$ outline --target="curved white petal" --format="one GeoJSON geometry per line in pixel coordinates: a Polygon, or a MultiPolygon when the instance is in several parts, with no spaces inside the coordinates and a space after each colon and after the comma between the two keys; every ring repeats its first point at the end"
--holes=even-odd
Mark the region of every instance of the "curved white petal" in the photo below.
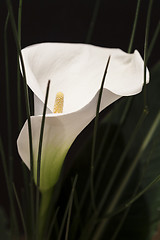
{"type": "MultiPolygon", "coordinates": [[[[96,114],[96,107],[98,98],[99,90],[90,103],[89,103],[83,108],[76,112],[68,114],[61,115],[49,114],[46,115],[44,132],[43,139],[43,144],[41,162],[41,178],[40,189],[43,191],[53,186],[56,182],[60,172],[62,164],[69,148],[77,136],[90,122],[94,118],[96,114]]],[[[18,148],[18,152],[25,163],[30,169],[29,149],[28,126],[27,127],[27,120],[22,129],[17,142],[18,148]]],[[[39,139],[42,115],[31,117],[33,141],[34,163],[35,172],[34,176],[36,181],[36,164],[35,164],[37,160],[39,139]]],[[[119,96],[105,89],[104,89],[102,98],[101,110],[103,109],[119,98],[119,96]]]]}
{"type": "MultiPolygon", "coordinates": [[[[105,81],[100,111],[115,101],[122,96],[126,96],[135,94],[141,91],[143,84],[143,61],[137,51],[132,54],[127,54],[118,49],[109,49],[82,44],[46,43],[29,46],[22,50],[26,72],[27,80],[29,86],[35,94],[35,116],[31,117],[33,141],[35,180],[36,178],[36,167],[39,139],[41,122],[42,118],[43,105],[47,83],[50,78],[51,84],[48,102],[43,141],[41,165],[41,174],[40,187],[41,191],[47,190],[55,184],[60,173],[61,167],[68,150],[76,137],[89,123],[95,117],[98,95],[105,68],[109,55],[111,55],[111,59],[105,81]],[[64,111],[60,114],[52,114],[55,96],[58,91],[64,92],[64,111]]],[[[28,130],[27,121],[20,133],[17,143],[19,154],[27,166],[30,168],[28,130]]],[[[147,83],[149,79],[149,74],[147,69],[147,83]]]]}
{"type": "MultiPolygon", "coordinates": [[[[45,91],[49,79],[51,80],[49,97],[48,102],[48,108],[53,112],[54,100],[57,92],[62,91],[65,97],[64,108],[64,113],[70,113],[78,110],[85,106],[95,95],[100,87],[101,82],[108,57],[111,55],[111,59],[104,86],[107,89],[120,96],[127,96],[135,94],[141,91],[143,83],[143,72],[144,65],[140,55],[137,50],[132,54],[128,54],[119,49],[113,49],[98,47],[90,45],[82,44],[56,43],[43,43],[41,44],[33,45],[22,50],[25,66],[27,78],[27,82],[29,86],[38,98],[44,103],[45,91]]],[[[147,83],[149,79],[148,69],[147,72],[147,83]]]]}

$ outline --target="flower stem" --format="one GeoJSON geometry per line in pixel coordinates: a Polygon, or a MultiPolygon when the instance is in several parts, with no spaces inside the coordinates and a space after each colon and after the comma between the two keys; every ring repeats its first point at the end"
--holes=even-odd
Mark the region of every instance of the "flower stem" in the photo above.
{"type": "Polygon", "coordinates": [[[45,232],[48,218],[48,212],[50,204],[52,194],[53,190],[54,189],[49,189],[49,190],[42,192],[41,197],[41,201],[39,214],[38,225],[38,230],[37,239],[40,240],[44,239],[45,232]]]}

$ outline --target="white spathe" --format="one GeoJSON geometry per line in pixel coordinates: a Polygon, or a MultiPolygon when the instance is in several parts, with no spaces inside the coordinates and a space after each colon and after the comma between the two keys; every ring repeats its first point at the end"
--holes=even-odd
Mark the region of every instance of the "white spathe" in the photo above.
{"type": "MultiPolygon", "coordinates": [[[[47,83],[50,79],[50,90],[48,100],[47,110],[43,140],[41,163],[41,167],[40,190],[44,191],[54,186],[57,180],[65,157],[69,148],[79,133],[89,124],[96,114],[96,109],[99,91],[107,61],[109,56],[111,57],[105,81],[101,103],[100,112],[122,96],[128,96],[136,94],[142,90],[144,79],[144,64],[140,55],[137,50],[132,54],[128,54],[119,49],[104,48],[91,45],[81,44],[59,43],[42,43],[30,46],[22,50],[27,80],[28,85],[34,93],[35,116],[31,117],[33,144],[35,178],[36,180],[36,167],[39,139],[42,115],[47,83]],[[63,113],[53,113],[55,96],[59,91],[64,93],[64,106],[63,113]]],[[[30,161],[28,131],[27,121],[25,122],[17,141],[19,154],[26,165],[30,169],[30,161]]],[[[149,73],[147,69],[147,84],[149,80],[149,73]]]]}

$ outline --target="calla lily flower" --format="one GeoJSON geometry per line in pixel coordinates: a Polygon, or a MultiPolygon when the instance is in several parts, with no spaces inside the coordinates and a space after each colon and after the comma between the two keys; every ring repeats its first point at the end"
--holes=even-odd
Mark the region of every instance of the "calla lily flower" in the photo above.
{"type": "MultiPolygon", "coordinates": [[[[104,85],[100,108],[101,111],[108,106],[123,96],[128,96],[137,94],[142,90],[144,79],[144,64],[142,58],[136,49],[133,54],[128,54],[119,49],[104,48],[91,45],[81,44],[57,43],[42,43],[27,47],[22,50],[26,74],[27,83],[34,94],[34,100],[35,114],[31,118],[32,133],[33,141],[34,167],[35,182],[36,176],[38,148],[43,109],[45,98],[45,93],[48,80],[50,80],[50,86],[43,138],[43,142],[41,158],[40,181],[40,190],[43,192],[53,187],[57,181],[66,155],[74,140],[85,127],[89,124],[96,114],[96,108],[101,84],[107,60],[110,55],[111,57],[104,85]],[[54,112],[56,95],[59,91],[65,96],[61,103],[63,106],[63,112],[54,112]]],[[[18,149],[20,156],[28,168],[30,168],[28,125],[27,120],[21,131],[17,141],[18,149]]],[[[147,69],[147,84],[149,80],[149,73],[147,69]]]]}

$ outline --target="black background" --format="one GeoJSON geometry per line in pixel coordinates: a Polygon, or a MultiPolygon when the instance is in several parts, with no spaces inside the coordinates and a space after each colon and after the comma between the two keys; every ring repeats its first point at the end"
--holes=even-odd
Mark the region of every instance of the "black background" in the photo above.
{"type": "MultiPolygon", "coordinates": [[[[82,43],[86,42],[87,35],[94,9],[96,0],[38,0],[23,0],[22,15],[22,33],[21,44],[22,48],[35,43],[46,42],[73,42],[82,43]]],[[[100,46],[115,48],[120,48],[125,51],[127,51],[130,39],[135,13],[137,1],[135,0],[101,0],[92,36],[89,43],[100,46]]],[[[16,141],[19,131],[17,121],[17,105],[16,92],[17,86],[16,71],[17,53],[11,27],[9,23],[8,32],[9,69],[10,80],[11,104],[12,113],[13,133],[12,139],[15,144],[14,152],[14,156],[16,156],[14,164],[15,178],[18,185],[21,168],[20,165],[20,161],[17,156],[16,141]]],[[[7,154],[6,115],[5,86],[6,88],[5,77],[4,50],[4,45],[3,34],[5,21],[7,14],[6,1],[0,0],[0,73],[0,99],[0,129],[6,152],[7,154]]],[[[145,31],[147,10],[149,1],[143,0],[141,5],[133,48],[138,50],[143,57],[145,31]]],[[[155,0],[153,4],[149,36],[149,42],[151,40],[160,16],[160,0],[155,0]]],[[[1,163],[0,172],[1,190],[1,196],[0,205],[7,207],[7,195],[3,172],[1,163]]],[[[153,50],[152,57],[148,63],[149,69],[160,59],[160,54],[159,39],[158,39],[153,50]]],[[[18,1],[13,0],[12,2],[15,18],[17,21],[18,1]]],[[[81,135],[70,151],[73,155],[78,143],[83,140],[83,134],[81,135]]],[[[23,121],[25,120],[25,109],[23,121]]],[[[22,95],[22,104],[24,100],[22,95]]]]}

